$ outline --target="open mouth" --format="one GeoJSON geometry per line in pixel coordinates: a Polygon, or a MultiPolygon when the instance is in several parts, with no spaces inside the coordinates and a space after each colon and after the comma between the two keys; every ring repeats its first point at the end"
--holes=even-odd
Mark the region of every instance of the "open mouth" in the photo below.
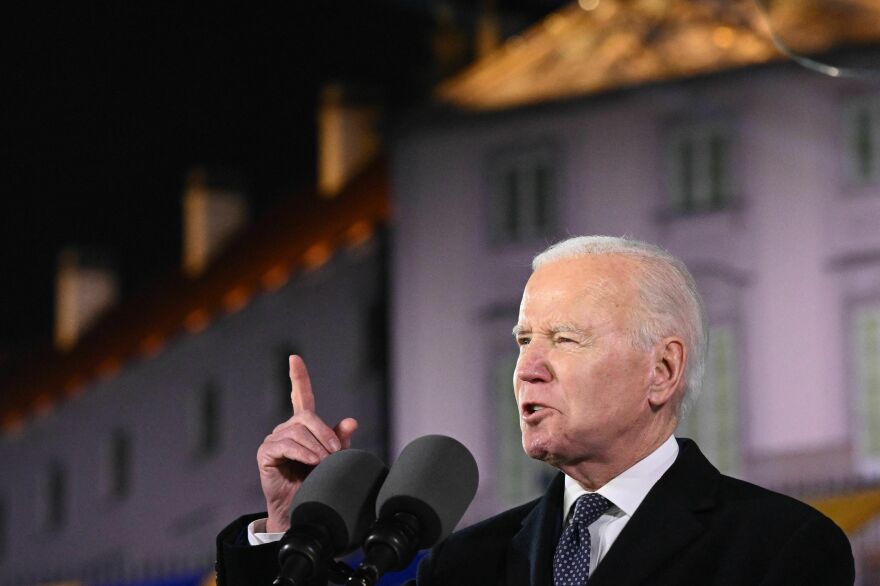
{"type": "Polygon", "coordinates": [[[543,405],[532,403],[526,403],[522,405],[522,415],[524,418],[528,418],[537,414],[546,409],[547,408],[543,405]]]}

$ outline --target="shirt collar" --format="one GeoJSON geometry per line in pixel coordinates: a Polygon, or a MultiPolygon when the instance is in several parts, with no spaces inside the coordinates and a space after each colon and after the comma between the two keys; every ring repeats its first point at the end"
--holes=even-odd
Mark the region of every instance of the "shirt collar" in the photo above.
{"type": "MultiPolygon", "coordinates": [[[[611,480],[596,491],[610,501],[627,516],[632,516],[653,486],[671,466],[677,457],[679,450],[678,444],[674,436],[670,436],[666,441],[650,454],[611,480]]],[[[564,489],[564,521],[568,515],[572,505],[580,496],[590,491],[585,490],[572,478],[566,475],[564,489]]]]}

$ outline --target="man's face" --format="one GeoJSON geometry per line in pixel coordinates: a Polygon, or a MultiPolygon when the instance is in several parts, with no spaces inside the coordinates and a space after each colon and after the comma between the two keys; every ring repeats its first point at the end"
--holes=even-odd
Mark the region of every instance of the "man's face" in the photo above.
{"type": "Polygon", "coordinates": [[[639,301],[632,279],[640,271],[635,260],[619,255],[588,255],[547,263],[534,272],[526,285],[515,332],[520,351],[514,378],[514,390],[519,409],[523,446],[528,455],[560,467],[572,466],[582,462],[610,463],[649,426],[651,413],[648,394],[652,371],[652,353],[634,348],[631,333],[639,301]]]}

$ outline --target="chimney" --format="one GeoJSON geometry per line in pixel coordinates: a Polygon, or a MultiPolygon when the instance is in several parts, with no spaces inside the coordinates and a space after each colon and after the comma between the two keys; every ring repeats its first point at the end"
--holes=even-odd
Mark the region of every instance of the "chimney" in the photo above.
{"type": "Polygon", "coordinates": [[[475,55],[477,60],[483,59],[495,51],[501,44],[501,28],[494,0],[484,0],[482,10],[476,27],[475,44],[475,55]]]}
{"type": "Polygon", "coordinates": [[[322,91],[318,116],[318,187],[322,196],[330,198],[335,197],[355,174],[360,171],[372,160],[379,150],[379,137],[376,129],[377,113],[376,108],[363,104],[354,103],[345,93],[341,85],[332,83],[322,91]]]}
{"type": "Polygon", "coordinates": [[[469,62],[468,50],[470,42],[469,37],[463,31],[461,26],[457,23],[455,12],[448,2],[438,2],[433,4],[433,15],[435,23],[431,41],[434,65],[433,78],[437,83],[453,74],[469,62]]]}
{"type": "Polygon", "coordinates": [[[240,180],[233,176],[223,176],[215,172],[210,174],[204,169],[194,169],[189,175],[183,197],[183,270],[189,277],[195,277],[201,274],[228,242],[247,222],[247,204],[242,192],[240,180]]]}
{"type": "Polygon", "coordinates": [[[56,302],[55,345],[62,351],[70,350],[88,329],[116,302],[118,295],[118,284],[115,272],[107,260],[94,253],[88,253],[72,248],[66,248],[59,254],[56,278],[56,302]]]}

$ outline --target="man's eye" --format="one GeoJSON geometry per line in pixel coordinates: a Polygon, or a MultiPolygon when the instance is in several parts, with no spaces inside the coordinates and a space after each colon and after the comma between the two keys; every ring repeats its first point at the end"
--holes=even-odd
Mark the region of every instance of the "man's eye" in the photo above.
{"type": "Polygon", "coordinates": [[[529,344],[531,339],[528,337],[521,336],[516,339],[517,345],[522,346],[529,344]]]}
{"type": "Polygon", "coordinates": [[[575,343],[577,342],[573,339],[568,337],[562,336],[560,336],[556,338],[556,342],[560,344],[567,343],[575,343]]]}

